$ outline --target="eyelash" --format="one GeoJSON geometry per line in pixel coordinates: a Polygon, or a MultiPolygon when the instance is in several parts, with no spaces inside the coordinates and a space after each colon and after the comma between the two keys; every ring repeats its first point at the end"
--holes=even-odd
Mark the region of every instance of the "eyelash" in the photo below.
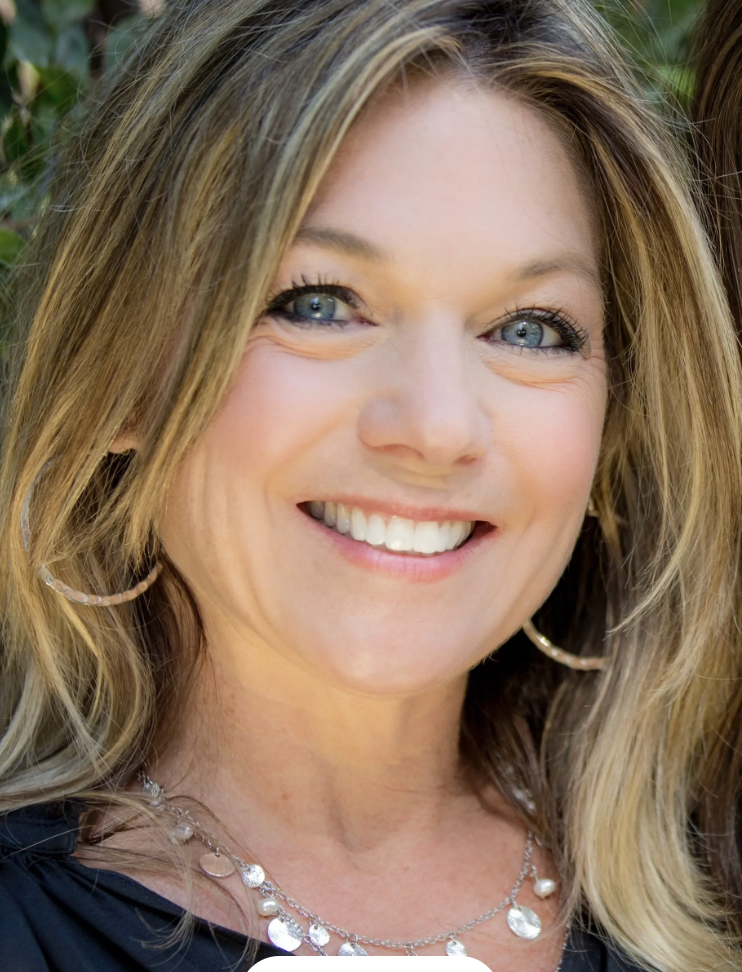
{"type": "Polygon", "coordinates": [[[576,353],[581,351],[585,346],[588,340],[588,331],[578,324],[572,316],[562,309],[555,311],[532,306],[523,308],[517,307],[502,320],[481,334],[479,338],[485,338],[489,335],[521,320],[533,320],[556,331],[565,342],[564,346],[549,346],[528,348],[515,345],[510,346],[522,351],[548,353],[576,353]]]}
{"type": "MultiPolygon", "coordinates": [[[[566,343],[562,346],[549,346],[530,348],[514,345],[510,346],[523,352],[562,353],[577,353],[583,349],[588,339],[587,332],[565,310],[553,311],[533,306],[525,308],[516,308],[500,321],[478,336],[483,339],[501,329],[520,320],[533,320],[556,331],[566,343]]],[[[313,282],[302,276],[302,284],[292,281],[292,286],[269,297],[264,315],[279,315],[291,323],[304,328],[321,327],[325,329],[342,329],[353,321],[337,321],[315,322],[286,310],[286,306],[296,299],[307,294],[318,294],[336,298],[357,311],[359,302],[354,292],[338,283],[320,280],[313,282]]],[[[368,324],[374,323],[363,319],[368,324]]]]}
{"type": "MultiPolygon", "coordinates": [[[[338,321],[314,322],[305,318],[287,311],[286,306],[296,299],[307,294],[316,294],[332,297],[345,303],[357,311],[359,302],[355,294],[349,289],[339,284],[326,281],[310,282],[306,277],[302,277],[302,285],[293,281],[290,288],[269,297],[264,316],[273,314],[281,316],[285,319],[294,324],[308,328],[317,327],[342,329],[352,321],[338,321]]],[[[364,319],[364,323],[372,323],[364,319]]]]}

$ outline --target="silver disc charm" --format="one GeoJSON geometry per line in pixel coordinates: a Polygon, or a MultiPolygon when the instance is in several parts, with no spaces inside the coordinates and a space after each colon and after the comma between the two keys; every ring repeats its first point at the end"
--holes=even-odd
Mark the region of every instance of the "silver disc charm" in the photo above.
{"type": "Polygon", "coordinates": [[[267,928],[269,938],[276,947],[292,953],[303,943],[304,933],[300,925],[287,915],[282,915],[271,920],[267,928]]]}
{"type": "Polygon", "coordinates": [[[330,940],[330,932],[321,923],[312,923],[309,928],[309,935],[311,943],[320,948],[324,947],[330,940]]]}
{"type": "Polygon", "coordinates": [[[254,864],[252,865],[247,865],[241,868],[242,881],[248,888],[258,888],[265,882],[265,874],[263,869],[258,865],[254,864]]]}
{"type": "Polygon", "coordinates": [[[367,956],[368,952],[363,947],[356,943],[348,941],[339,947],[338,954],[340,956],[367,956]]]}
{"type": "Polygon", "coordinates": [[[541,931],[541,922],[537,914],[528,908],[515,905],[508,911],[507,918],[507,923],[513,933],[519,937],[532,940],[538,937],[541,931]]]}
{"type": "Polygon", "coordinates": [[[224,878],[228,877],[235,872],[235,866],[231,860],[224,855],[218,854],[214,852],[205,853],[200,859],[199,864],[202,870],[207,874],[213,877],[224,878]]]}
{"type": "Polygon", "coordinates": [[[468,953],[464,945],[455,938],[453,937],[446,942],[446,953],[448,956],[461,957],[466,957],[468,953]]]}

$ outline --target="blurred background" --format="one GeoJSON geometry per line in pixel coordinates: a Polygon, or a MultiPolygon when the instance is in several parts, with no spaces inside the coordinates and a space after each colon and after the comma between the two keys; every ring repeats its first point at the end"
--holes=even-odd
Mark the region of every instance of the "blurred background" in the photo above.
{"type": "MultiPolygon", "coordinates": [[[[112,70],[136,38],[138,29],[160,11],[163,0],[0,0],[0,357],[4,328],[13,300],[11,267],[20,257],[39,215],[43,211],[56,162],[55,138],[70,120],[77,104],[97,86],[106,72],[112,70]]],[[[613,23],[639,63],[648,96],[675,110],[687,103],[693,80],[683,58],[687,38],[704,0],[595,0],[596,7],[613,23]]]]}

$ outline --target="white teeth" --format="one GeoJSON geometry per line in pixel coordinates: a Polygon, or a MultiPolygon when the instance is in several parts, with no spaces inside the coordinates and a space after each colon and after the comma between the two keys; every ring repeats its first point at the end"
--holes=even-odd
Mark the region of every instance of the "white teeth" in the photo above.
{"type": "Polygon", "coordinates": [[[404,552],[412,550],[413,541],[415,526],[413,521],[396,517],[392,517],[386,528],[385,546],[390,550],[404,552]]]}
{"type": "Polygon", "coordinates": [[[358,507],[348,508],[341,503],[310,501],[309,511],[313,517],[324,521],[327,526],[342,534],[349,534],[356,541],[398,552],[408,552],[427,556],[452,550],[461,544],[472,532],[475,524],[471,521],[419,522],[395,516],[386,520],[382,515],[374,513],[368,515],[358,507]]]}
{"type": "Polygon", "coordinates": [[[451,548],[451,523],[447,521],[439,527],[438,542],[436,548],[436,553],[444,552],[451,548]]]}
{"type": "Polygon", "coordinates": [[[351,512],[350,527],[350,533],[354,540],[359,541],[366,541],[366,518],[363,512],[358,508],[353,507],[351,512]]]}
{"type": "Polygon", "coordinates": [[[439,532],[438,524],[434,522],[421,522],[416,524],[413,542],[413,551],[423,554],[432,554],[436,552],[438,544],[439,532]]]}
{"type": "Polygon", "coordinates": [[[350,511],[342,504],[338,502],[337,507],[336,516],[337,520],[336,527],[337,531],[342,534],[347,534],[350,529],[350,511]]]}
{"type": "Polygon", "coordinates": [[[374,514],[369,517],[366,530],[366,542],[374,546],[381,546],[385,544],[386,526],[383,519],[379,516],[374,514]]]}
{"type": "Polygon", "coordinates": [[[454,521],[451,525],[451,531],[450,542],[453,547],[457,546],[463,539],[467,532],[467,524],[462,521],[454,521]]]}

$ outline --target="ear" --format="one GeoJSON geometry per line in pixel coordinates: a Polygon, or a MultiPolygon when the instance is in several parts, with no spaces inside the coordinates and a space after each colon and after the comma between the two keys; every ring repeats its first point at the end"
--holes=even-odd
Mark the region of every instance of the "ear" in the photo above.
{"type": "Polygon", "coordinates": [[[140,441],[138,436],[134,430],[123,430],[113,438],[109,444],[107,452],[111,453],[120,454],[139,449],[140,445],[140,441]]]}

